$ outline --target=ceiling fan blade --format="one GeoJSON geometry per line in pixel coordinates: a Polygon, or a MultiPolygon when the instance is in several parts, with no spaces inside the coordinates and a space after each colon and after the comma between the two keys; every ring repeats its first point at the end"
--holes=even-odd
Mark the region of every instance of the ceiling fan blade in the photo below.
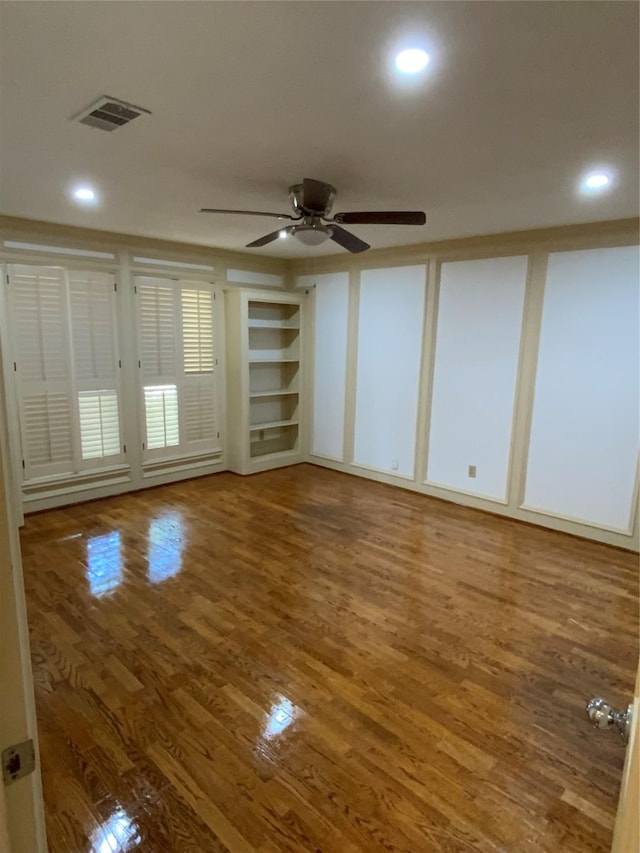
{"type": "Polygon", "coordinates": [[[418,211],[400,211],[374,212],[351,212],[339,213],[334,216],[334,221],[346,224],[388,224],[411,225],[424,225],[426,222],[426,216],[424,212],[418,211]]]}
{"type": "Polygon", "coordinates": [[[323,213],[329,208],[335,197],[336,191],[332,185],[315,179],[304,178],[302,187],[303,207],[307,210],[323,213]]]}
{"type": "Polygon", "coordinates": [[[228,214],[235,214],[248,215],[272,217],[281,219],[296,220],[302,217],[296,217],[286,214],[260,211],[242,210],[217,209],[207,208],[202,208],[198,212],[228,214]]]}
{"type": "Polygon", "coordinates": [[[333,224],[332,229],[331,239],[350,252],[355,253],[362,252],[370,248],[370,245],[349,232],[333,224]]]}
{"type": "Polygon", "coordinates": [[[264,246],[278,239],[284,231],[288,236],[294,229],[293,225],[270,233],[246,245],[247,248],[255,248],[264,246]]]}

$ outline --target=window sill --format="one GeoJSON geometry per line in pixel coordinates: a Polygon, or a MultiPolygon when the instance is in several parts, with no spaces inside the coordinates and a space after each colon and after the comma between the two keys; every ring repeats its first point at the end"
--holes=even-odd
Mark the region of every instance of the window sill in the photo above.
{"type": "Polygon", "coordinates": [[[157,477],[165,473],[177,472],[191,470],[210,466],[221,462],[223,457],[223,449],[217,449],[202,453],[170,458],[166,458],[149,459],[142,463],[142,474],[143,478],[157,477]]]}
{"type": "Polygon", "coordinates": [[[22,490],[25,495],[48,488],[56,488],[68,486],[82,486],[96,484],[101,484],[106,480],[110,481],[114,478],[121,478],[124,474],[128,480],[131,466],[124,464],[113,466],[103,467],[71,474],[62,474],[25,480],[22,484],[22,490]]]}
{"type": "Polygon", "coordinates": [[[44,508],[71,503],[75,500],[87,500],[86,494],[98,489],[97,496],[105,489],[115,489],[119,491],[127,491],[127,487],[132,483],[130,466],[122,465],[79,474],[33,479],[22,484],[22,491],[23,503],[25,511],[30,511],[30,505],[34,505],[33,509],[44,508]],[[65,500],[61,503],[63,496],[65,500]]]}

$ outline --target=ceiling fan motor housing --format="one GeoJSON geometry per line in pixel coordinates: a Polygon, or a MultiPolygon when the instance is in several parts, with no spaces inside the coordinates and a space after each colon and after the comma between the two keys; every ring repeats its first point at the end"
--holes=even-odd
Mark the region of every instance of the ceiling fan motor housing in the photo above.
{"type": "Polygon", "coordinates": [[[308,180],[304,183],[296,184],[289,188],[289,197],[295,214],[323,217],[329,216],[336,196],[336,188],[324,182],[308,180]]]}

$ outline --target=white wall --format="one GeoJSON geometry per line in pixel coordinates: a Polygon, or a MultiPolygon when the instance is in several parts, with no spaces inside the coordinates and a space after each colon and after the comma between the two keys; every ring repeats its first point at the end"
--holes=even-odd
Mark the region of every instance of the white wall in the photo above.
{"type": "Polygon", "coordinates": [[[313,409],[311,444],[311,452],[315,455],[342,460],[344,456],[344,429],[345,409],[349,291],[349,277],[346,272],[313,276],[308,283],[317,285],[313,291],[314,307],[313,351],[314,369],[313,409]]]}
{"type": "Polygon", "coordinates": [[[639,267],[637,246],[556,253],[549,256],[531,431],[525,499],[525,506],[625,531],[629,525],[638,450],[639,372],[638,367],[639,267]]]}
{"type": "Polygon", "coordinates": [[[414,475],[416,427],[424,309],[426,266],[420,265],[362,271],[360,285],[354,459],[355,463],[409,477],[414,475]]]}
{"type": "Polygon", "coordinates": [[[514,403],[527,268],[527,256],[444,263],[441,267],[435,362],[431,411],[427,478],[428,482],[501,500],[506,498],[514,403]],[[476,466],[476,478],[469,477],[469,465],[476,466]]]}

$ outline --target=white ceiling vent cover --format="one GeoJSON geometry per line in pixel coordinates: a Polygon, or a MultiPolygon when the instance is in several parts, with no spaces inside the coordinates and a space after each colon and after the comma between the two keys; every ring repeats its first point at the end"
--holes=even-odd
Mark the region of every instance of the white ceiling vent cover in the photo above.
{"type": "Polygon", "coordinates": [[[74,117],[78,122],[107,131],[112,131],[129,123],[142,114],[150,114],[149,110],[105,95],[100,97],[97,101],[74,117]]]}

